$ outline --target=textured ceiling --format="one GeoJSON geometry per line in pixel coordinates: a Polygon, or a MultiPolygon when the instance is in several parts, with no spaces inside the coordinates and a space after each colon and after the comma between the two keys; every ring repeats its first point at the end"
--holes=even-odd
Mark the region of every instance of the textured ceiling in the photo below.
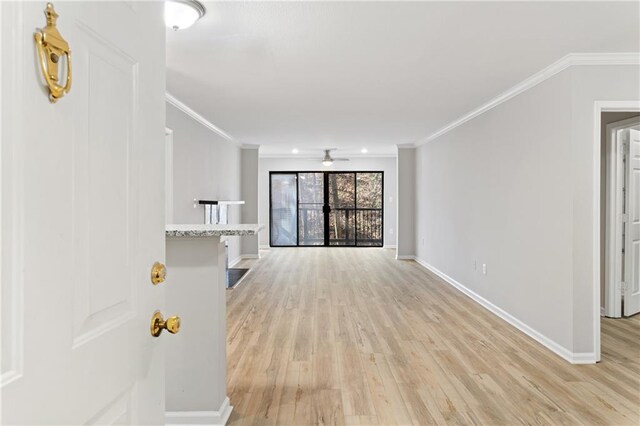
{"type": "Polygon", "coordinates": [[[457,118],[569,53],[606,52],[634,52],[640,51],[639,2],[299,2],[205,2],[208,14],[191,28],[176,32],[167,29],[167,91],[241,143],[261,145],[261,154],[289,154],[294,147],[300,149],[300,155],[319,154],[322,148],[338,148],[337,156],[358,153],[363,146],[372,154],[394,154],[396,144],[412,143],[433,133],[457,118]]]}

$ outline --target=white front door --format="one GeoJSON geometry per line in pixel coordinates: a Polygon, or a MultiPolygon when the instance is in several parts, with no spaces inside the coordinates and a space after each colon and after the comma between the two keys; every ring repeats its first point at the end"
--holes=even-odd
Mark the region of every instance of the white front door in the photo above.
{"type": "Polygon", "coordinates": [[[626,132],[626,143],[628,143],[627,156],[625,164],[626,168],[625,209],[626,214],[625,231],[624,282],[624,310],[623,315],[628,316],[640,313],[640,131],[631,129],[626,132]]]}
{"type": "Polygon", "coordinates": [[[1,424],[159,424],[164,422],[164,385],[162,347],[168,337],[152,338],[148,324],[155,310],[164,307],[164,285],[153,286],[149,280],[152,263],[164,260],[164,148],[165,34],[162,2],[55,2],[58,29],[71,48],[73,77],[71,92],[56,103],[50,103],[38,65],[33,30],[45,27],[44,2],[0,2],[1,84],[0,88],[1,168],[1,265],[1,424]]]}

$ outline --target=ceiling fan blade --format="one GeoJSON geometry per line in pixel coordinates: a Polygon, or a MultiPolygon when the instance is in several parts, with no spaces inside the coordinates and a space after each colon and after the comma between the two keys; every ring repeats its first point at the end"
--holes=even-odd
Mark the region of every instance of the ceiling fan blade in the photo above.
{"type": "MultiPolygon", "coordinates": [[[[296,159],[307,161],[324,161],[324,158],[313,157],[309,157],[299,158],[296,157],[296,159]]],[[[331,158],[331,161],[350,161],[350,159],[346,158],[331,158]]]]}

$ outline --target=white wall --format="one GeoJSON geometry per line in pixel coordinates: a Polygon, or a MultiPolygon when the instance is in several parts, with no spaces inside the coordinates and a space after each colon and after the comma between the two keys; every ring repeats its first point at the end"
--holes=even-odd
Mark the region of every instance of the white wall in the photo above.
{"type": "Polygon", "coordinates": [[[258,213],[259,223],[265,225],[259,236],[259,242],[261,246],[269,246],[269,171],[334,171],[338,170],[353,171],[384,171],[384,242],[384,246],[396,246],[396,231],[397,173],[396,158],[392,157],[368,158],[353,158],[348,162],[335,162],[331,167],[324,167],[318,162],[286,157],[288,158],[259,158],[259,209],[258,213]]]}
{"type": "Polygon", "coordinates": [[[574,186],[573,271],[574,352],[586,352],[593,349],[593,323],[594,273],[599,267],[599,251],[594,245],[594,233],[599,227],[599,219],[594,216],[594,197],[599,198],[599,186],[595,192],[595,185],[599,185],[600,179],[594,182],[596,174],[595,165],[599,168],[600,152],[593,149],[594,139],[594,102],[598,100],[640,100],[640,66],[594,66],[572,67],[570,71],[572,75],[572,156],[574,167],[574,186]]]}
{"type": "Polygon", "coordinates": [[[594,229],[598,229],[594,212],[595,177],[600,154],[594,147],[594,100],[625,100],[639,98],[638,66],[573,66],[519,95],[417,149],[416,162],[416,257],[439,270],[568,351],[577,354],[594,353],[593,308],[595,262],[599,264],[599,254],[594,249],[594,229]],[[482,263],[487,263],[487,275],[481,274],[482,263]]]}
{"type": "MultiPolygon", "coordinates": [[[[243,147],[241,151],[242,176],[241,189],[242,199],[246,202],[241,208],[241,217],[242,223],[258,223],[258,186],[259,178],[258,174],[259,168],[259,146],[254,146],[250,147],[243,147]]],[[[254,258],[259,256],[259,249],[258,236],[254,235],[241,238],[241,252],[244,257],[249,258],[254,258]]]]}
{"type": "MultiPolygon", "coordinates": [[[[174,207],[173,214],[174,222],[178,224],[191,223],[203,223],[203,207],[199,205],[194,209],[192,199],[229,200],[239,200],[241,195],[241,150],[237,145],[221,137],[172,105],[167,102],[166,126],[173,131],[173,193],[174,207]]],[[[240,254],[240,244],[239,237],[229,237],[229,262],[237,259],[240,254]]],[[[240,206],[229,206],[229,223],[240,223],[240,206]]]]}
{"type": "Polygon", "coordinates": [[[415,219],[415,203],[416,195],[415,190],[416,168],[416,148],[398,147],[397,167],[398,173],[398,177],[397,190],[398,194],[397,207],[398,227],[397,236],[397,258],[401,259],[406,258],[411,258],[415,253],[415,242],[416,238],[415,219]]]}

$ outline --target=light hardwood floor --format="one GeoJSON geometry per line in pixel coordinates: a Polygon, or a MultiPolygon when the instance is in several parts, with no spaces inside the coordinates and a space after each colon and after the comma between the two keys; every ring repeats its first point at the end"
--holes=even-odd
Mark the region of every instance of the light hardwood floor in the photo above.
{"type": "Polygon", "coordinates": [[[228,394],[234,407],[229,425],[269,424],[290,425],[325,424],[355,424],[378,425],[407,424],[587,424],[638,425],[640,421],[640,315],[630,319],[602,321],[602,362],[597,365],[573,366],[483,308],[412,261],[395,261],[393,250],[331,248],[269,249],[238,288],[227,291],[228,317],[228,394]]]}

